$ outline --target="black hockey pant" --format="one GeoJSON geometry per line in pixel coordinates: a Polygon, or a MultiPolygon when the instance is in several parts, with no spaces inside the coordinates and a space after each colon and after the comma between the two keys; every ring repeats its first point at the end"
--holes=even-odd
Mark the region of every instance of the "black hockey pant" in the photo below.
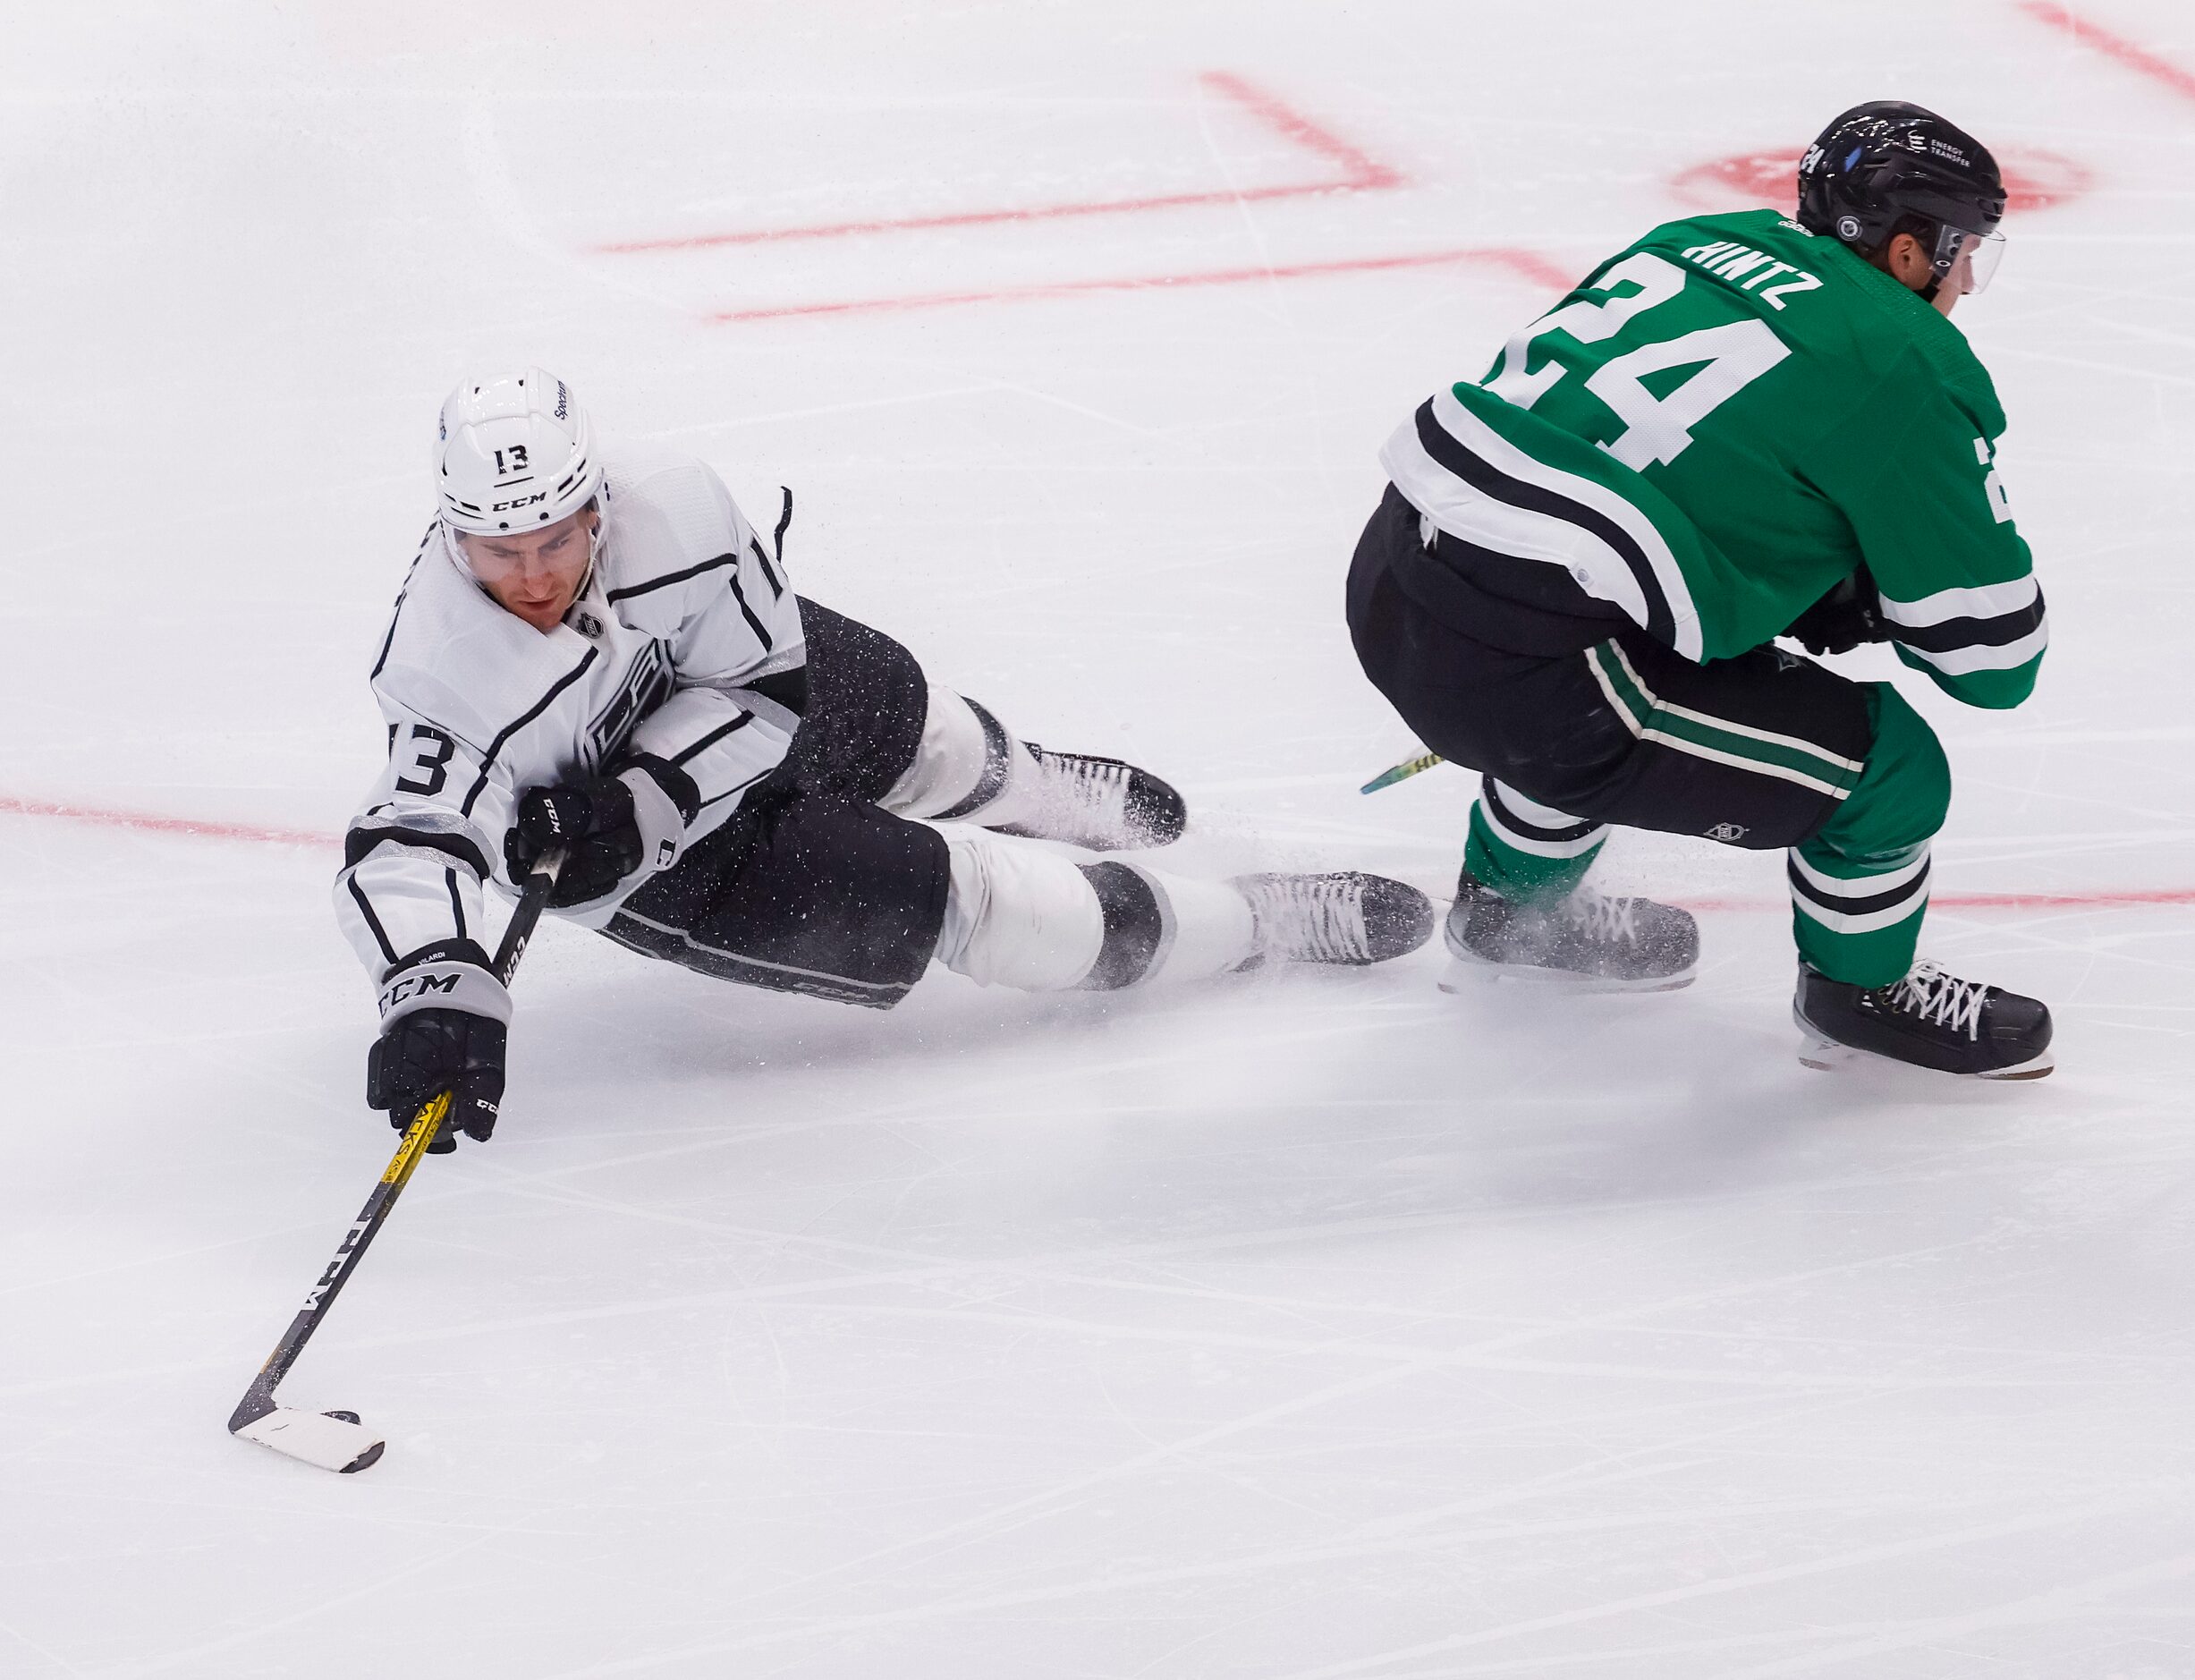
{"type": "Polygon", "coordinates": [[[1432,751],[1485,775],[1471,819],[1464,867],[1477,878],[1515,900],[1564,893],[1577,886],[1613,824],[1705,837],[1745,849],[1785,848],[1800,954],[1831,978],[1874,986],[1897,980],[1910,968],[1928,891],[1928,843],[1949,806],[1949,770],[1935,735],[1888,683],[1856,683],[1775,645],[1705,665],[1691,663],[1626,621],[1584,627],[1567,651],[1514,652],[1472,637],[1449,598],[1440,616],[1405,590],[1400,577],[1424,576],[1420,513],[1390,486],[1358,545],[1349,581],[1347,615],[1364,671],[1432,751]]]}
{"type": "Polygon", "coordinates": [[[936,831],[876,805],[913,763],[928,716],[928,683],[913,655],[892,639],[802,597],[799,605],[808,651],[808,693],[801,723],[784,764],[745,796],[734,816],[628,898],[603,932],[628,947],[725,980],[881,1008],[892,1007],[920,978],[937,945],[950,883],[946,844],[936,831]]]}

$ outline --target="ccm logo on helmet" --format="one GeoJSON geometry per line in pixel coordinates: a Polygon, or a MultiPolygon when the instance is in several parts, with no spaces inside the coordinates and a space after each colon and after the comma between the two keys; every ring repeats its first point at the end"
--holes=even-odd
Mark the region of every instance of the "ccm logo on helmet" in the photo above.
{"type": "Polygon", "coordinates": [[[531,496],[509,501],[497,502],[491,505],[489,511],[498,513],[514,510],[544,502],[548,499],[547,492],[538,492],[531,496]]]}

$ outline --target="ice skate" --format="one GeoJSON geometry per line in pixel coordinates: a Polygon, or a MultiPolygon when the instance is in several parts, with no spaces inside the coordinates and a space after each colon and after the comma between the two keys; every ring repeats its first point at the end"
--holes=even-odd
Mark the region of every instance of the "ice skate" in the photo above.
{"type": "Polygon", "coordinates": [[[1931,962],[1921,962],[1902,980],[1873,989],[1831,980],[1801,961],[1793,1004],[1793,1017],[1804,1038],[1799,1058],[1805,1066],[1825,1071],[1869,1054],[1947,1073],[1982,1079],[2022,1080],[2044,1077],[2053,1071],[2051,1014],[2037,999],[1950,975],[1931,962]]]}
{"type": "Polygon", "coordinates": [[[1699,946],[1697,924],[1689,912],[1641,897],[1606,895],[1585,885],[1547,906],[1514,905],[1465,872],[1445,924],[1445,943],[1453,960],[1440,982],[1443,990],[1455,991],[1492,980],[1563,987],[1579,992],[1673,990],[1689,985],[1695,977],[1699,946]]]}
{"type": "Polygon", "coordinates": [[[1353,871],[1313,874],[1261,873],[1234,878],[1232,884],[1250,903],[1254,919],[1256,954],[1239,967],[1246,972],[1275,961],[1362,966],[1405,955],[1428,941],[1435,923],[1432,902],[1418,889],[1391,878],[1353,871]]]}
{"type": "Polygon", "coordinates": [[[1036,771],[1024,784],[1025,765],[1014,779],[1014,802],[1021,813],[1015,822],[990,826],[1005,834],[1059,841],[1095,851],[1143,849],[1168,844],[1179,837],[1186,823],[1185,803],[1177,791],[1159,777],[1119,759],[1048,750],[1028,742],[1022,745],[1036,771]]]}

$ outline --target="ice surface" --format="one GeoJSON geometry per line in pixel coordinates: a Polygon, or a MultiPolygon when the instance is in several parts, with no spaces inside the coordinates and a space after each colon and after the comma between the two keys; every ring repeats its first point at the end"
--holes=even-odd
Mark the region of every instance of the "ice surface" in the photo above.
{"type": "Polygon", "coordinates": [[[1621,4],[428,5],[18,8],[0,68],[8,485],[0,892],[7,1205],[0,1241],[0,1676],[999,1677],[1252,1680],[1497,1675],[2153,1680],[2195,1675],[2195,1152],[2185,1089],[2195,949],[2188,659],[2195,21],[2168,0],[2091,0],[2110,39],[2073,40],[2055,6],[1621,4]],[[1148,761],[1195,802],[1183,866],[1362,865],[1446,885],[1470,786],[1442,771],[1366,800],[1354,788],[1414,746],[1353,669],[1338,597],[1385,433],[1437,381],[1476,372],[1551,286],[1684,206],[1669,182],[1701,163],[1800,144],[1845,104],[1886,95],[1928,101],[2004,148],[2069,161],[2087,191],[2018,220],[1998,286],[1962,311],[2013,415],[2004,472],[2047,577],[2056,643],[2030,708],[1968,714],[1903,681],[1951,742],[1959,785],[1927,948],[2057,1009],[2061,1072],[2016,1090],[1797,1067],[1776,861],[1640,836],[1617,841],[1607,874],[1713,902],[1702,981],[1687,993],[1559,1006],[1438,995],[1431,955],[1384,971],[1264,979],[1170,1001],[993,995],[942,974],[890,1016],[717,986],[551,926],[526,963],[506,1120],[493,1147],[429,1161],[284,1399],[358,1411],[391,1447],[369,1474],[330,1477],[230,1440],[222,1422],[394,1147],[359,1095],[370,1003],[326,909],[331,848],[250,836],[336,832],[380,747],[363,676],[431,502],[423,463],[434,406],[467,364],[545,361],[622,429],[704,454],[758,515],[799,491],[790,556],[806,590],[885,627],[1038,740],[1148,761]],[[233,825],[209,836],[35,813],[48,806],[233,825]]]}

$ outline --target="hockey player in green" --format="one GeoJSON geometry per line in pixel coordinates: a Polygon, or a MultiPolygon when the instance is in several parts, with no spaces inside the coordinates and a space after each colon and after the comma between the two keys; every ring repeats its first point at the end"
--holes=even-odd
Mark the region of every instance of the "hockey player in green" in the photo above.
{"type": "Polygon", "coordinates": [[[1948,316],[1995,268],[2004,194],[1994,160],[1971,137],[1919,107],[1881,102],[1840,115],[1801,160],[1798,219],[1765,209],[1657,227],[1510,341],[1482,380],[1439,391],[1395,432],[1381,455],[1393,483],[1359,546],[1348,592],[1352,635],[1366,672],[1436,753],[1485,773],[1446,940],[1462,970],[1605,988],[1669,988],[1691,980],[1698,929],[1681,909],[1595,893],[1583,878],[1611,823],[1691,834],[1748,848],[1787,847],[1801,976],[1794,1007],[1812,1065],[1865,1051],[1970,1076],[2031,1078],[2050,1070],[2048,1012],[2038,1002],[1913,962],[1928,891],[1928,843],[1949,806],[1949,768],[1933,733],[1890,683],[1854,683],[1775,643],[1789,636],[1822,653],[1879,639],[1957,700],[1990,708],[2016,706],[2032,691],[2046,638],[2042,600],[1994,464],[2004,420],[1990,379],[1948,316]]]}

